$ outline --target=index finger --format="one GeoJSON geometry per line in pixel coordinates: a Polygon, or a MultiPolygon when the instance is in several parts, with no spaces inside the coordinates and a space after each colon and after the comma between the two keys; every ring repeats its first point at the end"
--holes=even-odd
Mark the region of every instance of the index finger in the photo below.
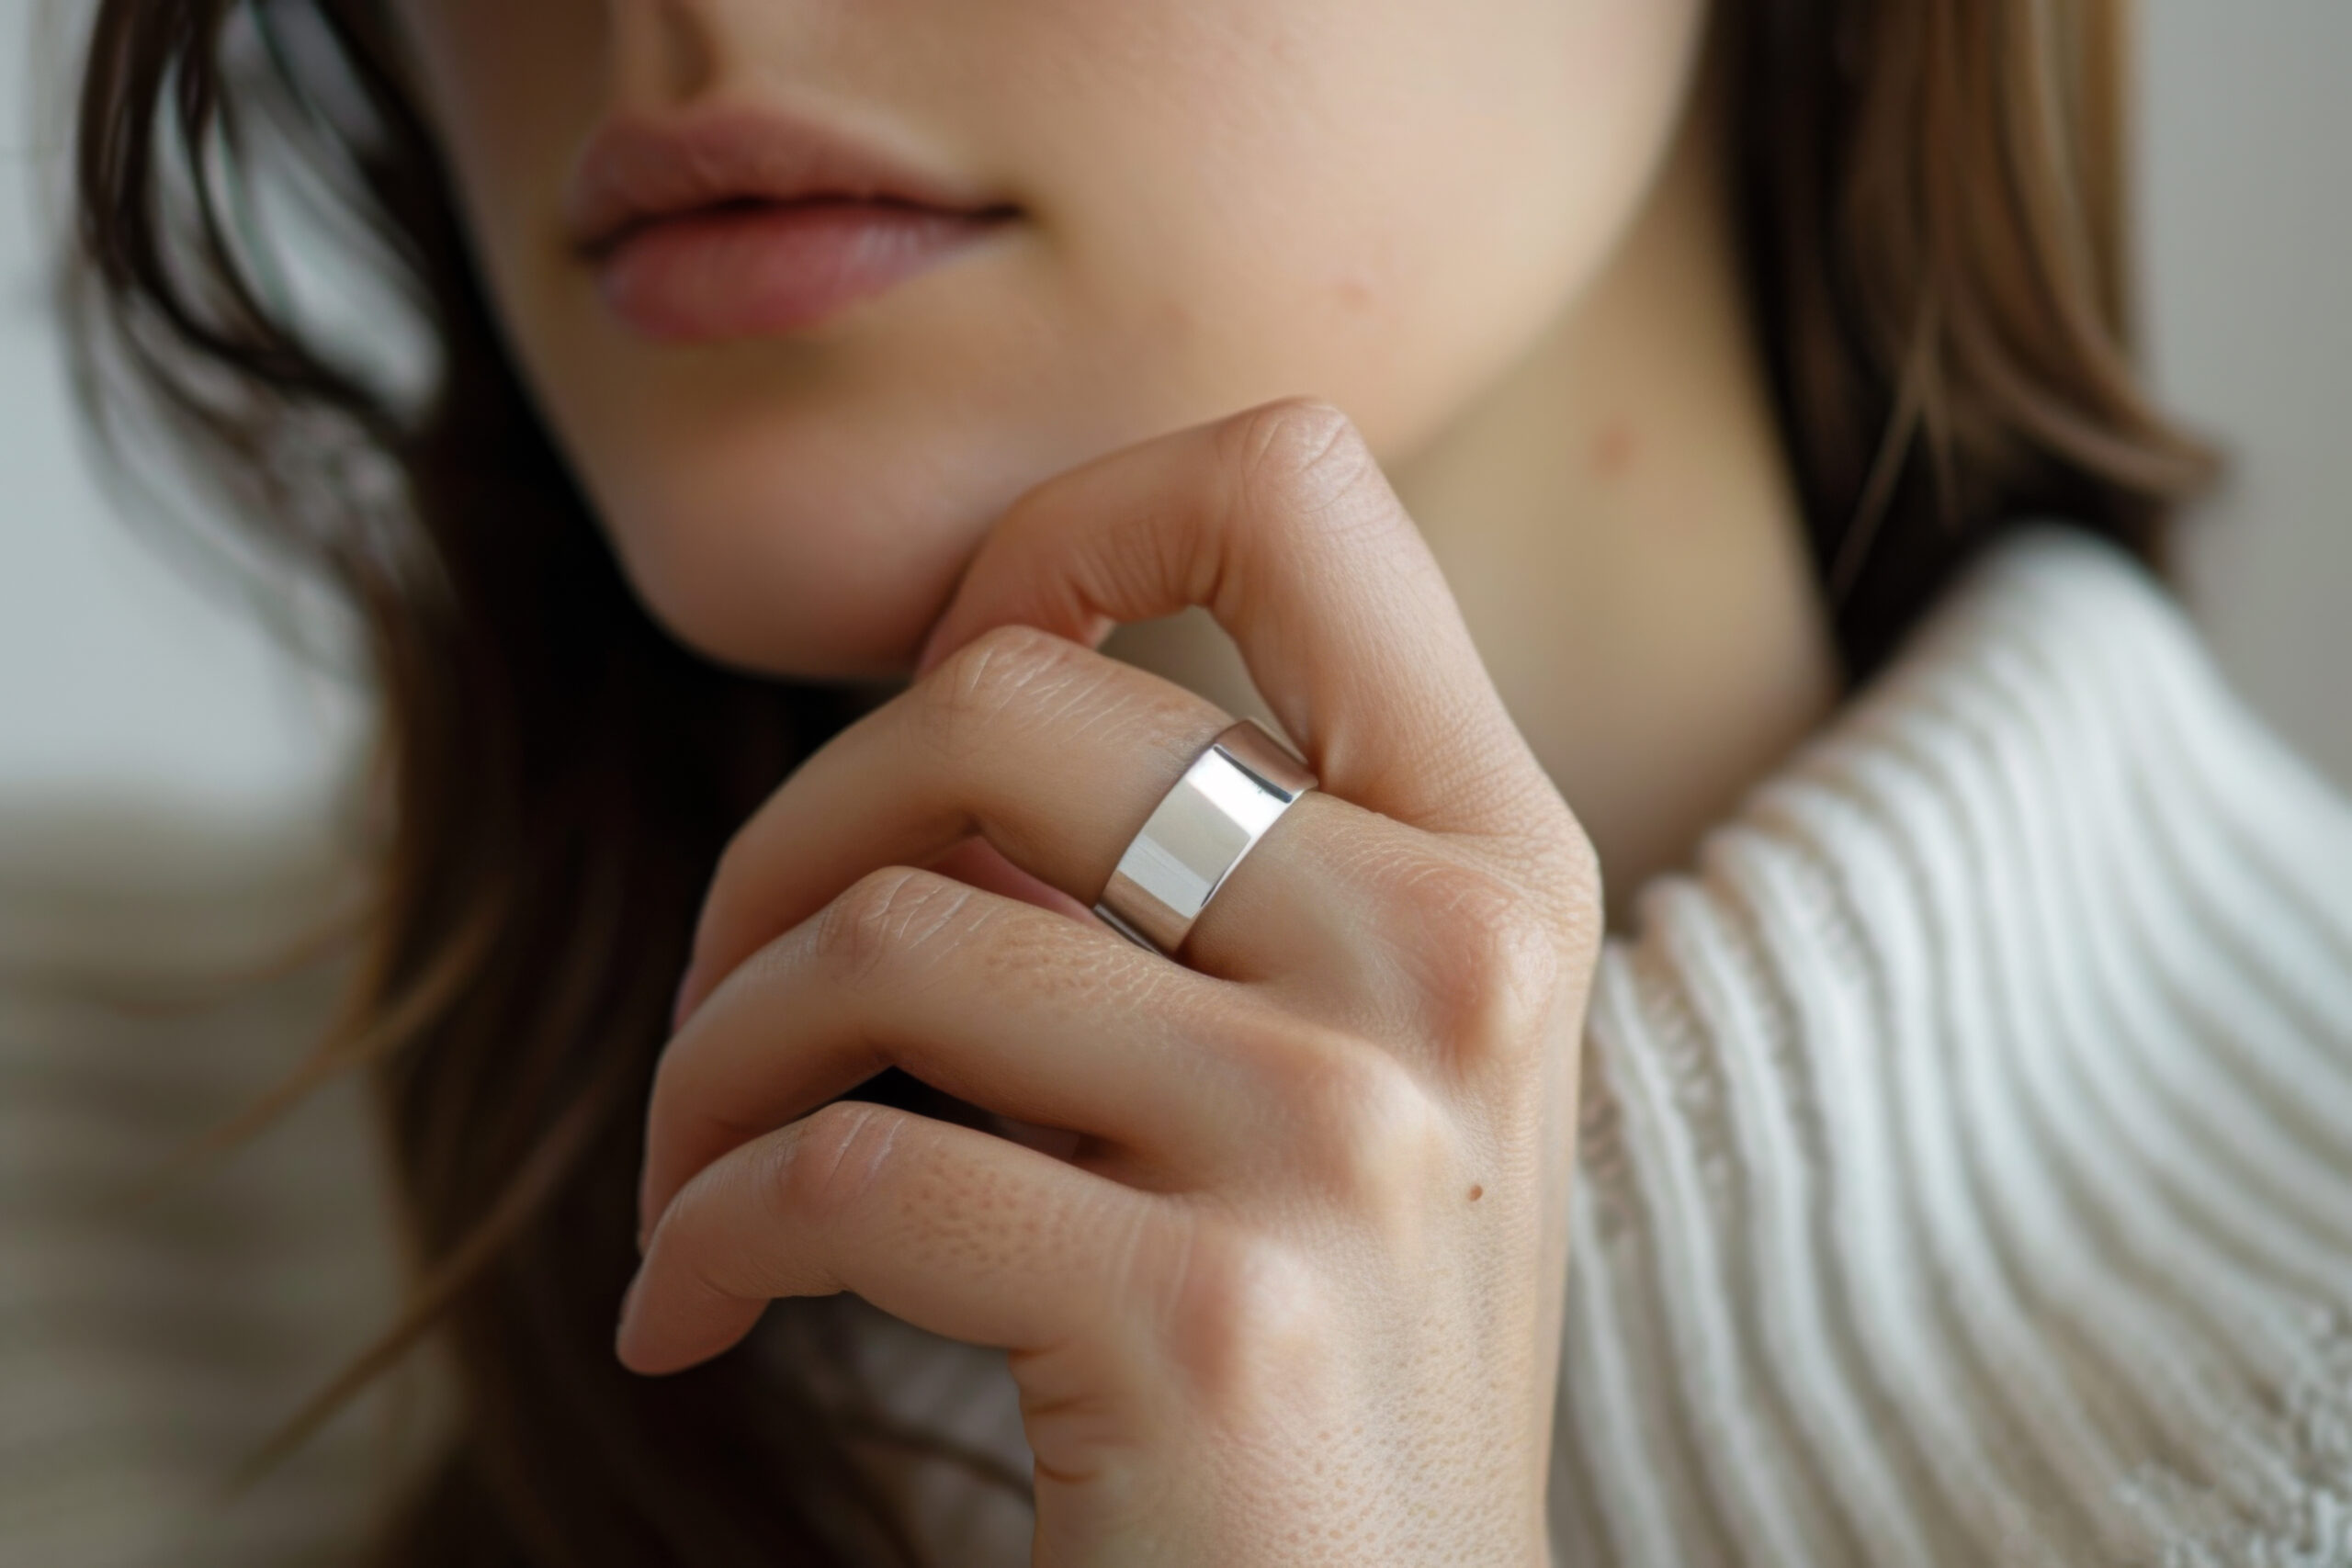
{"type": "Polygon", "coordinates": [[[1434,558],[1353,424],[1334,406],[1312,399],[1286,398],[1147,441],[1068,471],[1023,493],[981,542],[922,651],[917,673],[994,626],[1022,622],[1094,646],[1114,626],[1204,605],[1234,640],[1258,689],[1330,794],[1426,829],[1486,837],[1520,835],[1565,808],[1502,705],[1434,558]]]}

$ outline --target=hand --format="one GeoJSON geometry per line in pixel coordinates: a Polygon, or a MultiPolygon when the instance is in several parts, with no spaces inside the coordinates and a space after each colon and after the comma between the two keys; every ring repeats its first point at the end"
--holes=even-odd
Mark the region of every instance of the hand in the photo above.
{"type": "Polygon", "coordinates": [[[737,1343],[772,1298],[850,1291],[922,1329],[1007,1351],[1034,1452],[1037,1564],[1543,1564],[1579,1041],[1601,916],[1589,846],[1503,709],[1428,548],[1350,423],[1327,405],[1289,399],[1133,446],[1046,481],[1017,501],[976,553],[909,689],[847,728],[792,774],[735,837],[710,888],[650,1110],[641,1213],[653,1224],[616,1339],[621,1360],[642,1373],[683,1369],[737,1343]],[[1195,924],[1181,964],[1129,944],[1089,908],[1144,817],[1230,716],[1176,685],[1094,651],[1112,626],[1206,604],[1319,778],[1239,864],[1195,924]],[[836,1097],[892,1064],[993,1112],[1078,1134],[1068,1158],[988,1132],[836,1097]],[[919,868],[978,834],[1044,897],[1027,900],[919,868]]]}

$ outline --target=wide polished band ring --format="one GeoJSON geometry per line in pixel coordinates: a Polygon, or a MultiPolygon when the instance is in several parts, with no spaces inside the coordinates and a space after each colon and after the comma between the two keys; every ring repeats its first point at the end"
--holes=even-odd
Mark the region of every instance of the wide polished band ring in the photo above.
{"type": "Polygon", "coordinates": [[[1169,791],[1125,850],[1093,911],[1135,942],[1172,957],[1181,947],[1198,916],[1237,864],[1300,795],[1317,786],[1317,778],[1259,722],[1245,717],[1220,732],[1169,791]]]}

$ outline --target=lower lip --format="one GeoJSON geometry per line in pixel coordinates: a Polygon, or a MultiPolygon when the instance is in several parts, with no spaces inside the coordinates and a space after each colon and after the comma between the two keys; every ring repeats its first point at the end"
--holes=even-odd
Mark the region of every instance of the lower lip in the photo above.
{"type": "Polygon", "coordinates": [[[715,208],[662,220],[633,232],[602,258],[597,275],[607,306],[634,330],[659,340],[692,342],[790,333],[813,325],[856,300],[871,298],[957,254],[1002,224],[1002,218],[873,201],[829,200],[715,208]]]}

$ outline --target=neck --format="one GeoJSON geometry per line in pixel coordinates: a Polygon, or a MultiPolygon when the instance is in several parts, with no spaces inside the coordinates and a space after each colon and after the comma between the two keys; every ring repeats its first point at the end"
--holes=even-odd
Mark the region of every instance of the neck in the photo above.
{"type": "MultiPolygon", "coordinates": [[[[1839,675],[1745,304],[1712,141],[1694,119],[1654,183],[1641,215],[1602,272],[1549,323],[1522,357],[1428,441],[1383,466],[1445,572],[1503,700],[1598,849],[1617,925],[1642,883],[1687,862],[1698,838],[1826,715],[1838,694],[1839,675]]],[[[1218,628],[1198,613],[1120,629],[1104,649],[1181,682],[1238,714],[1267,715],[1218,628]]]]}

